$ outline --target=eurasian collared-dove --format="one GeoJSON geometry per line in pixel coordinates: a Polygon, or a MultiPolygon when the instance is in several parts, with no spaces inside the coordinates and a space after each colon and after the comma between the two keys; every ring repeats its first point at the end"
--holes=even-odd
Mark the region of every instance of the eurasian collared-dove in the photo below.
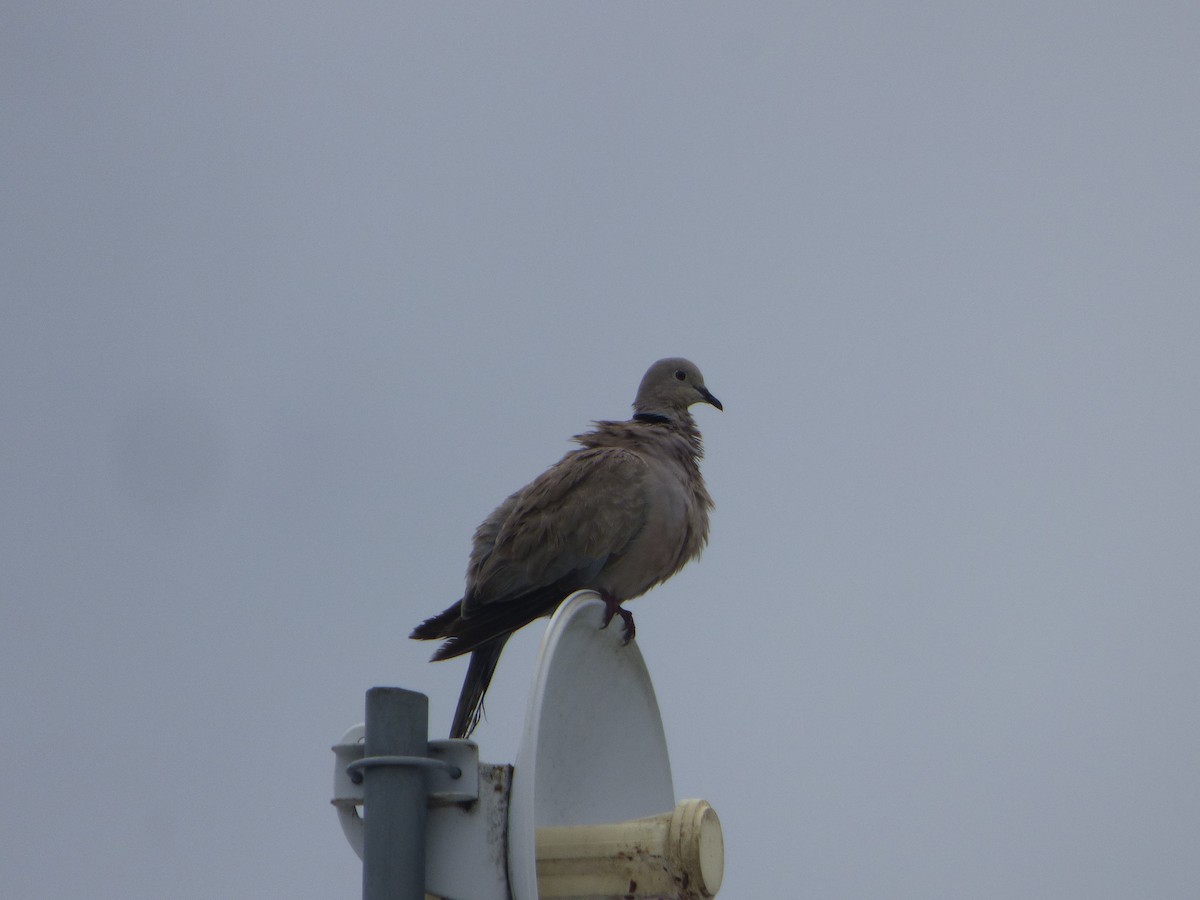
{"type": "Polygon", "coordinates": [[[484,695],[510,633],[538,618],[552,613],[567,596],[580,589],[596,589],[606,604],[605,626],[617,614],[623,619],[626,642],[635,635],[632,615],[620,606],[676,573],[683,565],[700,554],[707,540],[709,511],[713,505],[700,472],[701,437],[688,408],[699,401],[724,409],[705,386],[699,368],[684,358],[667,358],[652,364],[640,383],[629,422],[598,421],[594,431],[573,438],[581,445],[528,485],[507,498],[475,531],[464,598],[416,627],[410,637],[423,640],[446,639],[432,660],[472,653],[452,725],[451,738],[467,738],[479,721],[484,695]]]}

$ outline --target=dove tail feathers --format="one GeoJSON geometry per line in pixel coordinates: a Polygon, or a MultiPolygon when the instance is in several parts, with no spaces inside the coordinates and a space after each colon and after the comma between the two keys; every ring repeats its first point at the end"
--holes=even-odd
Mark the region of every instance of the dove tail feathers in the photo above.
{"type": "Polygon", "coordinates": [[[443,638],[448,636],[450,626],[456,623],[461,615],[461,600],[456,602],[442,612],[425,620],[410,633],[409,638],[417,640],[427,640],[443,638]]]}
{"type": "Polygon", "coordinates": [[[450,737],[454,739],[466,739],[477,726],[483,712],[483,698],[491,681],[504,646],[510,635],[507,633],[477,646],[472,652],[453,720],[450,737]]]}

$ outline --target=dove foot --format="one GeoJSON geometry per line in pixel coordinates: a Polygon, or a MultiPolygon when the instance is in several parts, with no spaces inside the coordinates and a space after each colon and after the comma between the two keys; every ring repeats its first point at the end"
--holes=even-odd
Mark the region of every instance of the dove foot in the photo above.
{"type": "Polygon", "coordinates": [[[605,604],[605,612],[601,628],[607,628],[615,615],[619,615],[623,623],[623,644],[627,645],[635,637],[636,629],[632,613],[622,607],[619,600],[606,592],[602,592],[601,597],[605,604]]]}

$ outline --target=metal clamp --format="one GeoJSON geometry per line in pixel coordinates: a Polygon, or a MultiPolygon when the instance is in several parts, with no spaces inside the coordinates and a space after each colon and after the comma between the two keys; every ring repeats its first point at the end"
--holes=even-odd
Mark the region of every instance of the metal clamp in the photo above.
{"type": "MultiPolygon", "coordinates": [[[[414,762],[389,762],[381,764],[411,765],[424,768],[427,774],[430,805],[474,803],[480,796],[478,748],[473,742],[462,740],[430,740],[428,744],[428,757],[416,756],[414,762]]],[[[364,760],[364,725],[357,725],[347,731],[340,742],[333,747],[335,754],[333,803],[340,813],[354,818],[353,827],[361,825],[356,808],[363,804],[363,769],[382,763],[364,760]]]]}
{"type": "Polygon", "coordinates": [[[458,780],[462,775],[462,768],[446,760],[428,757],[382,755],[384,756],[366,757],[353,761],[346,766],[346,771],[352,781],[356,784],[361,784],[363,780],[363,769],[388,766],[402,766],[444,770],[452,780],[458,780]]]}

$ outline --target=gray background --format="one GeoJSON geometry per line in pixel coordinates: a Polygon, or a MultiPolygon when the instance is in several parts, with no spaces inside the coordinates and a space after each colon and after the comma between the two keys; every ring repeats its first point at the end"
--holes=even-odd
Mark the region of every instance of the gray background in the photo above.
{"type": "MultiPolygon", "coordinates": [[[[665,354],[693,357],[727,411],[698,408],[716,513],[706,556],[633,606],[669,733],[678,795],[709,798],[726,828],[726,897],[1194,897],[1200,894],[1200,636],[1196,387],[1200,376],[1200,6],[1194,3],[479,4],[6,3],[0,24],[2,311],[0,323],[0,887],[6,896],[52,898],[356,897],[360,871],[329,806],[333,742],[361,717],[366,687],[394,683],[429,693],[434,731],[445,733],[464,666],[430,664],[407,630],[459,596],[471,530],[502,498],[556,459],[591,418],[623,417],[645,366],[665,354]]],[[[540,625],[508,645],[478,738],[489,761],[514,756],[540,625]]]]}

